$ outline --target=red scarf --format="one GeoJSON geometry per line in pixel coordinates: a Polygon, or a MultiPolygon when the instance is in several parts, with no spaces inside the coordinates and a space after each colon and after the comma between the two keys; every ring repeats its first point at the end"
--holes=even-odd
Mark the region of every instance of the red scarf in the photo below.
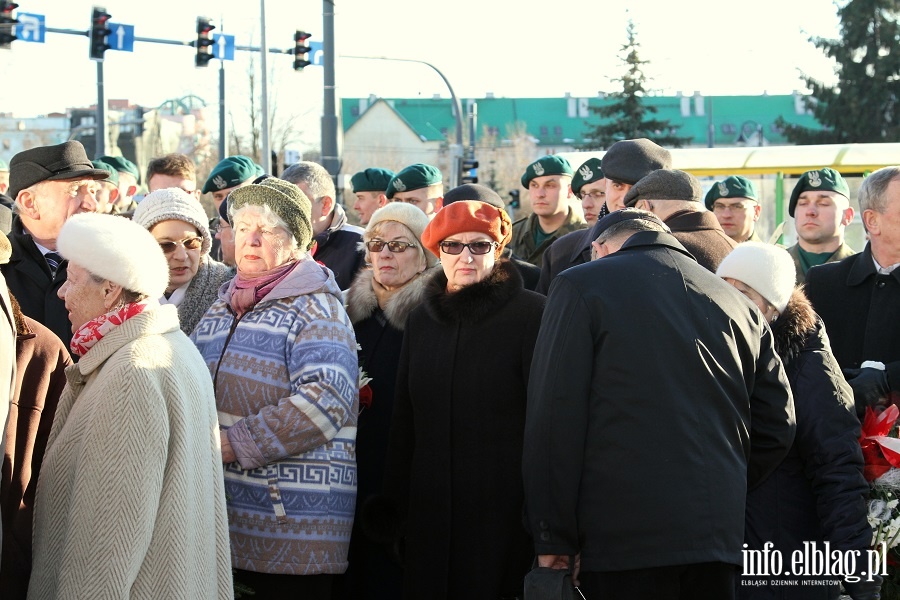
{"type": "Polygon", "coordinates": [[[133,317],[158,304],[157,299],[148,299],[140,302],[130,303],[94,318],[82,325],[74,334],[70,344],[71,351],[78,356],[83,356],[111,330],[133,317]]]}
{"type": "Polygon", "coordinates": [[[231,293],[231,307],[239,319],[251,309],[284,279],[300,262],[294,261],[261,273],[253,277],[245,277],[238,272],[231,293]]]}

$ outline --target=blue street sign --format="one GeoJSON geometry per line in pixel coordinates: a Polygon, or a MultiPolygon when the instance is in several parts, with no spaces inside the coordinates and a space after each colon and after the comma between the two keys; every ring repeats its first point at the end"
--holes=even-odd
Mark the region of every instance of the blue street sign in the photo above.
{"type": "Polygon", "coordinates": [[[323,66],[324,51],[322,42],[309,41],[308,46],[310,49],[310,53],[311,58],[309,59],[312,65],[323,66]]]}
{"type": "Polygon", "coordinates": [[[212,50],[213,57],[223,60],[233,61],[235,54],[235,36],[217,33],[212,36],[213,41],[212,50]]]}
{"type": "Polygon", "coordinates": [[[128,52],[133,52],[135,38],[133,25],[113,23],[106,24],[111,33],[107,34],[106,41],[110,50],[114,50],[128,52]]]}
{"type": "Polygon", "coordinates": [[[15,27],[15,34],[18,40],[26,42],[40,43],[44,43],[46,30],[44,15],[19,12],[16,17],[19,22],[15,27]]]}

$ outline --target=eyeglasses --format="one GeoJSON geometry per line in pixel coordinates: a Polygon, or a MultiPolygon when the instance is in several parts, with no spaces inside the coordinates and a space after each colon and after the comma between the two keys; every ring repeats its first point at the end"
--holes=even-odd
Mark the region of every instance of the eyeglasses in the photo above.
{"type": "Polygon", "coordinates": [[[192,237],[194,238],[189,238],[179,241],[162,241],[158,242],[160,247],[165,255],[169,255],[175,252],[175,251],[178,246],[182,246],[186,250],[195,250],[201,248],[203,241],[203,237],[192,237]]]}
{"type": "Polygon", "coordinates": [[[439,245],[442,252],[449,255],[457,255],[461,254],[464,248],[468,248],[471,254],[476,255],[484,255],[491,251],[494,247],[500,245],[496,242],[492,241],[480,241],[465,243],[454,241],[442,241],[439,245]]]}
{"type": "Polygon", "coordinates": [[[414,244],[400,241],[393,241],[374,240],[364,243],[370,252],[379,253],[386,247],[393,253],[400,253],[405,252],[407,248],[413,248],[418,247],[414,244]]]}
{"type": "Polygon", "coordinates": [[[742,211],[747,209],[754,204],[751,202],[740,202],[732,204],[723,204],[715,202],[712,207],[713,212],[719,213],[724,212],[727,210],[742,211]]]}
{"type": "Polygon", "coordinates": [[[579,196],[581,200],[590,199],[594,200],[596,202],[602,202],[605,198],[605,192],[594,190],[595,191],[584,192],[579,196]]]}

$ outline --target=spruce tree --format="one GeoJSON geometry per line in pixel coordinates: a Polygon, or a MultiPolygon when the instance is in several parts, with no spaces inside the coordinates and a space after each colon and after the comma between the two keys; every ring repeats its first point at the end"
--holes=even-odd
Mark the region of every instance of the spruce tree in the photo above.
{"type": "Polygon", "coordinates": [[[591,112],[600,115],[602,122],[584,135],[587,141],[580,148],[586,150],[605,149],[617,141],[625,139],[648,138],[662,146],[680,147],[690,142],[691,137],[680,137],[674,134],[677,128],[668,121],[652,118],[657,111],[656,107],[645,104],[644,99],[647,94],[646,86],[648,79],[642,69],[649,61],[641,60],[638,53],[640,45],[637,40],[636,31],[633,21],[629,19],[626,31],[627,41],[622,47],[619,57],[626,69],[622,77],[612,79],[613,82],[621,82],[622,91],[613,93],[608,96],[614,100],[611,104],[597,107],[590,107],[591,112]]]}
{"type": "Polygon", "coordinates": [[[817,120],[826,130],[814,130],[795,125],[788,125],[782,118],[778,121],[789,141],[799,144],[894,142],[900,140],[900,51],[898,44],[900,40],[900,0],[850,0],[837,11],[840,19],[840,39],[812,38],[812,42],[836,63],[837,85],[830,86],[805,75],[801,77],[811,91],[811,98],[806,102],[817,120]]]}

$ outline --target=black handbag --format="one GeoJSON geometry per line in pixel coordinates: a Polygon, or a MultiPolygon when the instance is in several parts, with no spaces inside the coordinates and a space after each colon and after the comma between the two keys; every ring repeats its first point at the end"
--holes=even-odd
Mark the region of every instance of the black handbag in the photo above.
{"type": "Polygon", "coordinates": [[[524,577],[524,600],[586,600],[584,596],[574,584],[572,570],[575,563],[575,557],[571,556],[569,563],[569,569],[556,569],[548,567],[535,567],[524,577]]]}

